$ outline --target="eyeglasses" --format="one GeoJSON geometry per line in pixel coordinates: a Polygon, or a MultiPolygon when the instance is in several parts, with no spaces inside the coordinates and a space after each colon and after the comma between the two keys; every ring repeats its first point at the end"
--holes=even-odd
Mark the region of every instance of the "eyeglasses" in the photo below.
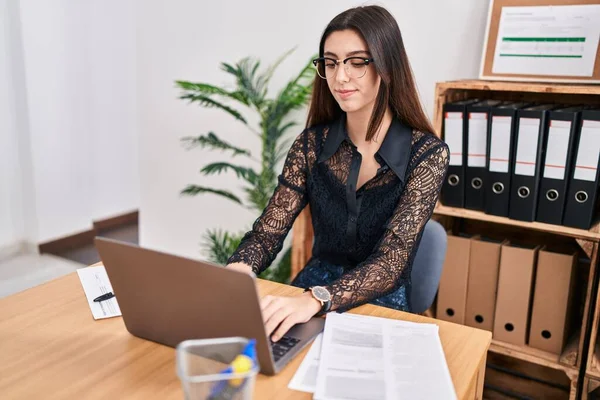
{"type": "Polygon", "coordinates": [[[356,79],[361,78],[366,74],[368,65],[374,61],[374,58],[354,57],[350,57],[343,60],[337,60],[327,57],[320,57],[312,61],[316,69],[319,76],[323,79],[335,78],[340,61],[344,64],[345,73],[351,78],[356,79]]]}

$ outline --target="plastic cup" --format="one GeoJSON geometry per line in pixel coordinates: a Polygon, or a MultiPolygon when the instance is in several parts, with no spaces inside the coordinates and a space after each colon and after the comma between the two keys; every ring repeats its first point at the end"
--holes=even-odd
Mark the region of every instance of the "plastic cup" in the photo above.
{"type": "Polygon", "coordinates": [[[259,369],[258,365],[248,372],[240,373],[222,373],[229,365],[243,350],[249,340],[241,337],[189,340],[181,342],[176,348],[176,369],[183,388],[186,400],[249,400],[253,398],[255,380],[259,369]]]}

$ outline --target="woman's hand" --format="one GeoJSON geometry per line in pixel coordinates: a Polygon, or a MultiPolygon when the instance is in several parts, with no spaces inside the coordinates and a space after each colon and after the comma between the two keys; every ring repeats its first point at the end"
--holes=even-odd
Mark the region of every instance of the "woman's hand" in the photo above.
{"type": "Polygon", "coordinates": [[[305,323],[312,317],[321,310],[321,303],[314,298],[310,292],[306,292],[301,295],[293,297],[265,296],[261,301],[261,308],[268,338],[273,333],[271,340],[277,341],[293,326],[298,323],[305,323]]]}
{"type": "Polygon", "coordinates": [[[251,267],[251,266],[241,262],[235,262],[237,263],[232,263],[227,265],[226,268],[232,269],[235,270],[246,273],[252,276],[256,276],[255,275],[251,267]]]}

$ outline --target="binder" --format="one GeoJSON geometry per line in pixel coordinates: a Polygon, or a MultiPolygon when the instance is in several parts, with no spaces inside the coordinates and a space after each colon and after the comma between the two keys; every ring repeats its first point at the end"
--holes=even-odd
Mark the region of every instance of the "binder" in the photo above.
{"type": "Polygon", "coordinates": [[[469,268],[469,259],[471,244],[471,238],[465,235],[455,236],[448,232],[447,250],[438,290],[437,299],[436,317],[439,319],[460,324],[464,324],[465,320],[465,309],[467,293],[467,287],[469,268]]]}
{"type": "Polygon", "coordinates": [[[465,199],[464,208],[483,211],[484,209],[484,184],[486,172],[487,148],[487,141],[489,126],[489,117],[490,109],[502,103],[500,100],[483,100],[483,101],[467,105],[468,124],[467,125],[467,163],[465,173],[465,199]]]}
{"type": "Polygon", "coordinates": [[[600,147],[600,109],[582,111],[578,127],[578,137],[576,141],[574,159],[574,164],[571,173],[563,221],[563,225],[589,230],[594,219],[598,198],[599,177],[598,175],[600,147]]]}
{"type": "Polygon", "coordinates": [[[568,337],[568,329],[571,308],[572,290],[575,279],[574,267],[576,260],[576,253],[568,254],[563,254],[549,251],[544,247],[539,252],[535,282],[535,286],[529,337],[529,346],[560,355],[568,337]]]}
{"type": "Polygon", "coordinates": [[[488,142],[487,175],[484,183],[485,199],[484,209],[485,213],[499,216],[508,217],[509,213],[509,205],[511,178],[511,170],[514,158],[515,140],[514,140],[517,116],[517,110],[529,106],[529,103],[520,102],[522,103],[507,103],[492,108],[490,112],[490,128],[488,138],[488,142]]]}
{"type": "Polygon", "coordinates": [[[507,244],[502,247],[500,260],[497,295],[493,333],[494,339],[522,346],[526,345],[528,336],[528,327],[530,316],[536,263],[540,246],[536,247],[520,246],[512,244],[507,244]]]}
{"type": "Polygon", "coordinates": [[[466,116],[466,106],[472,103],[479,101],[478,99],[469,99],[467,100],[444,104],[443,108],[444,116],[443,124],[442,128],[444,140],[448,146],[450,151],[450,157],[448,170],[446,180],[443,184],[440,196],[442,204],[453,207],[464,207],[464,189],[466,154],[467,145],[466,140],[467,121],[466,116]]]}
{"type": "Polygon", "coordinates": [[[501,242],[486,238],[473,238],[471,242],[469,265],[469,271],[465,317],[465,324],[474,327],[490,331],[493,331],[495,306],[498,280],[498,276],[501,246],[507,241],[501,242]]]}
{"type": "Polygon", "coordinates": [[[547,119],[548,111],[558,106],[545,104],[533,106],[518,110],[515,140],[516,141],[515,158],[511,172],[511,182],[509,212],[509,218],[524,221],[534,221],[536,216],[540,179],[541,162],[545,145],[545,137],[547,130],[547,119]]]}
{"type": "Polygon", "coordinates": [[[542,166],[541,180],[536,221],[559,225],[562,224],[571,166],[572,160],[573,146],[582,109],[579,105],[550,111],[547,138],[542,166]]]}

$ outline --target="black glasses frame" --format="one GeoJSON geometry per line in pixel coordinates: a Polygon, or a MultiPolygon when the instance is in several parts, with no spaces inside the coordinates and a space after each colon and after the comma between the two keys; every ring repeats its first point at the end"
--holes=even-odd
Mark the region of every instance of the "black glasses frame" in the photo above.
{"type": "MultiPolygon", "coordinates": [[[[324,79],[328,79],[320,75],[318,71],[318,62],[324,62],[329,61],[334,62],[337,68],[341,61],[345,66],[348,61],[354,60],[358,60],[363,61],[365,66],[367,66],[375,61],[373,58],[368,58],[356,56],[352,56],[347,58],[343,60],[338,60],[328,57],[320,57],[311,61],[317,70],[318,75],[324,79]]],[[[366,67],[365,69],[365,75],[366,73],[366,67]]],[[[359,77],[360,78],[363,76],[359,77]]]]}

